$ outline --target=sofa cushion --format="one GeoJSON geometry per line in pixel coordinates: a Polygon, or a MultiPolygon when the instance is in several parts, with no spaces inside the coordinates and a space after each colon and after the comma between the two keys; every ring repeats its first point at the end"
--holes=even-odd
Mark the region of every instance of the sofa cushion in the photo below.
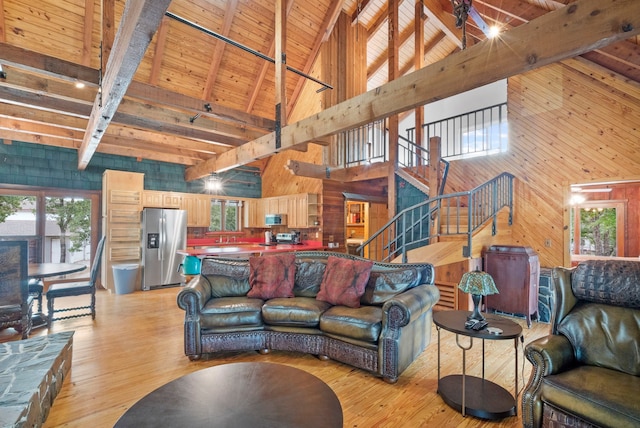
{"type": "Polygon", "coordinates": [[[640,310],[619,307],[595,303],[579,303],[561,322],[558,327],[558,332],[566,336],[573,346],[576,359],[583,364],[599,366],[621,371],[636,376],[640,376],[640,343],[637,338],[640,337],[640,310]]]}
{"type": "Polygon", "coordinates": [[[324,332],[330,334],[347,337],[368,342],[377,342],[381,331],[382,313],[382,308],[375,306],[364,306],[357,308],[353,308],[342,306],[333,306],[322,314],[320,318],[320,329],[324,332]]]}
{"type": "Polygon", "coordinates": [[[397,295],[419,284],[422,278],[422,273],[420,269],[416,268],[401,268],[393,270],[388,270],[380,271],[372,270],[363,295],[360,300],[362,304],[369,305],[381,305],[388,300],[397,295]]]}
{"type": "Polygon", "coordinates": [[[260,299],[255,299],[244,297],[226,297],[224,298],[210,299],[206,303],[200,314],[200,325],[202,329],[213,329],[229,327],[258,327],[263,326],[261,314],[262,306],[264,302],[260,299]]]}
{"type": "Polygon", "coordinates": [[[233,278],[222,275],[209,275],[205,277],[211,285],[211,298],[230,297],[236,297],[245,296],[250,289],[250,286],[247,278],[233,278]]]}
{"type": "Polygon", "coordinates": [[[293,290],[296,266],[294,253],[287,253],[277,255],[250,257],[249,262],[250,266],[249,283],[251,287],[246,297],[265,299],[294,297],[293,290]]]}
{"type": "Polygon", "coordinates": [[[571,370],[543,378],[541,388],[541,397],[543,401],[567,412],[599,426],[640,426],[640,410],[637,399],[637,394],[640,389],[640,377],[627,375],[617,371],[599,367],[587,366],[581,366],[571,370]]]}
{"type": "Polygon", "coordinates": [[[271,299],[265,302],[262,308],[262,315],[265,323],[271,325],[313,327],[317,327],[320,321],[320,317],[322,313],[332,306],[329,303],[309,297],[296,297],[292,298],[279,298],[271,299]]]}
{"type": "Polygon", "coordinates": [[[319,291],[320,287],[326,267],[326,263],[323,261],[315,259],[299,259],[296,263],[296,267],[295,282],[293,291],[295,296],[302,297],[315,297],[319,291]]]}
{"type": "Polygon", "coordinates": [[[354,308],[360,307],[360,298],[363,294],[367,282],[373,265],[373,261],[365,261],[345,259],[333,256],[329,256],[327,260],[327,265],[323,277],[319,292],[316,297],[319,300],[325,301],[335,305],[342,305],[354,308]]]}

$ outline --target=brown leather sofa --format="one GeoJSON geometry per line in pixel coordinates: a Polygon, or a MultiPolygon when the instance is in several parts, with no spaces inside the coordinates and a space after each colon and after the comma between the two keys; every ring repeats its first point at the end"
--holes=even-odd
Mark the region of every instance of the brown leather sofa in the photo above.
{"type": "Polygon", "coordinates": [[[556,268],[551,271],[555,299],[551,322],[552,334],[534,341],[525,347],[525,355],[534,366],[522,399],[522,417],[524,427],[554,426],[589,427],[593,426],[614,427],[640,427],[640,291],[640,262],[617,260],[594,260],[581,263],[574,269],[556,268]]]}
{"type": "Polygon", "coordinates": [[[177,300],[179,307],[185,310],[184,335],[185,354],[192,359],[222,351],[260,351],[279,350],[303,352],[329,358],[372,372],[390,382],[396,382],[398,377],[427,346],[431,339],[432,309],[439,298],[439,290],[433,285],[434,270],[431,264],[392,264],[373,262],[364,293],[360,298],[360,308],[335,305],[317,299],[329,255],[348,260],[366,260],[356,256],[331,252],[295,252],[295,280],[292,297],[265,300],[247,297],[249,289],[250,264],[248,259],[206,258],[202,260],[201,275],[197,276],[180,291],[177,300]]]}

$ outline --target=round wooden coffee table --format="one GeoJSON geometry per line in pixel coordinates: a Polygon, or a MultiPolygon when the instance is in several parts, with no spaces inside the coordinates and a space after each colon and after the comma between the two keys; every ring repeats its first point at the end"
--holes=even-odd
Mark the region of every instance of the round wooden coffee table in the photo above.
{"type": "Polygon", "coordinates": [[[115,427],[217,427],[252,428],[283,427],[331,427],[342,428],[343,420],[341,404],[332,389],[318,378],[302,370],[274,363],[244,362],[219,365],[183,376],[156,389],[135,403],[117,422],[115,427]]]}

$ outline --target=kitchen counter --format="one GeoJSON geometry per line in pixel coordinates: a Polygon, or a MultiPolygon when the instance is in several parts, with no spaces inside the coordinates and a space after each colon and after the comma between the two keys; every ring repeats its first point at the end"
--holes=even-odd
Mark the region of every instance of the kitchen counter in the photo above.
{"type": "Polygon", "coordinates": [[[228,244],[220,246],[212,246],[199,248],[189,249],[178,251],[179,254],[198,257],[217,256],[259,255],[284,252],[305,251],[323,250],[328,247],[323,246],[321,241],[305,241],[300,244],[280,244],[267,246],[256,243],[246,243],[228,244]]]}

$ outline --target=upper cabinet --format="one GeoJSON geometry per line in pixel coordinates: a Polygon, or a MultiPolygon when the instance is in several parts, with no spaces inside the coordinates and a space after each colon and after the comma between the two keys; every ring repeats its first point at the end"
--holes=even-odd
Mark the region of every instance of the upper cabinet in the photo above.
{"type": "Polygon", "coordinates": [[[207,195],[193,194],[183,194],[182,196],[180,208],[187,211],[187,227],[210,227],[210,221],[211,197],[207,195]]]}
{"type": "Polygon", "coordinates": [[[264,204],[262,199],[248,199],[244,201],[244,228],[260,228],[265,227],[265,211],[264,204]]]}
{"type": "Polygon", "coordinates": [[[180,209],[182,205],[182,199],[183,197],[181,193],[173,192],[165,192],[161,191],[145,190],[143,193],[143,206],[151,208],[173,208],[180,209]]]}
{"type": "Polygon", "coordinates": [[[304,228],[317,227],[319,224],[319,213],[318,198],[317,194],[304,194],[288,195],[288,228],[304,228]]]}
{"type": "Polygon", "coordinates": [[[282,214],[286,215],[286,222],[285,226],[290,229],[318,227],[319,223],[319,214],[318,194],[301,193],[303,194],[298,194],[258,199],[249,199],[244,202],[245,206],[245,222],[244,227],[251,228],[262,228],[267,227],[265,223],[265,215],[270,214],[282,214]]]}

